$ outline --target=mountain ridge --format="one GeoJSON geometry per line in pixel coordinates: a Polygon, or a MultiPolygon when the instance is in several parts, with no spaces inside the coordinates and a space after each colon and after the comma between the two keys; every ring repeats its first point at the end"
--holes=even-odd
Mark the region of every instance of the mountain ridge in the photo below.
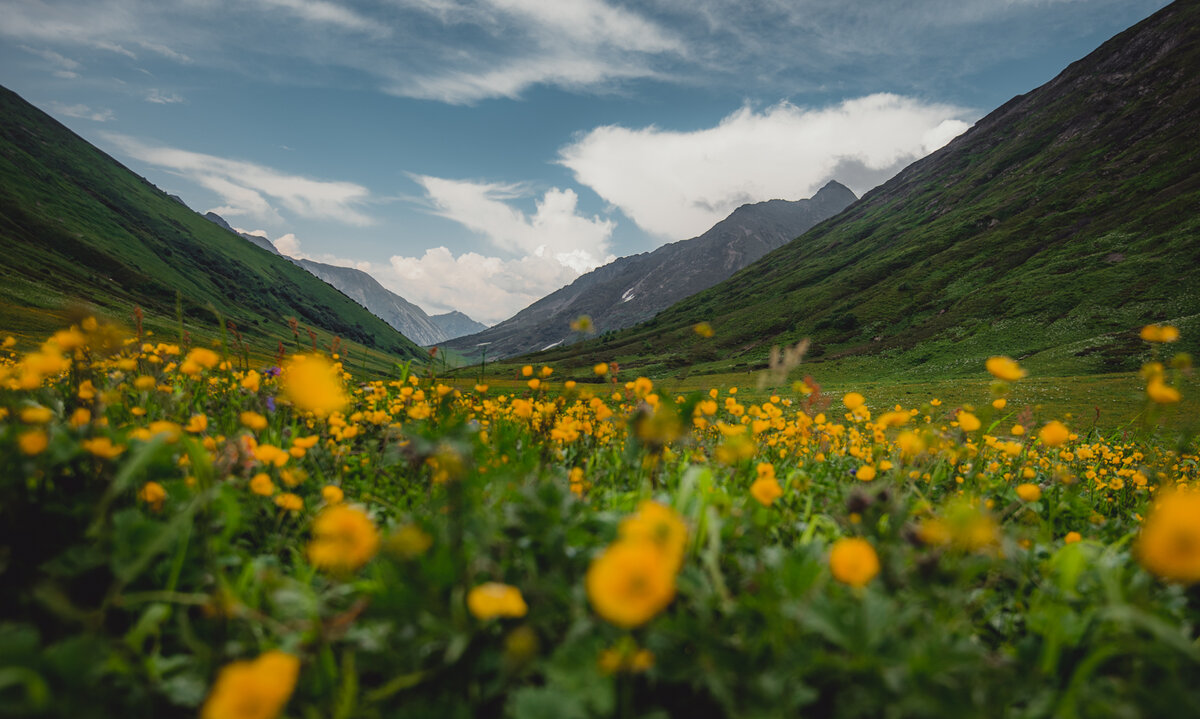
{"type": "Polygon", "coordinates": [[[717,283],[772,249],[789,241],[817,223],[839,212],[856,199],[852,191],[835,181],[830,181],[809,199],[790,201],[776,199],[742,205],[703,234],[696,237],[663,245],[653,251],[623,257],[580,276],[574,282],[535,302],[511,318],[481,332],[447,342],[446,346],[468,356],[479,355],[485,346],[488,357],[500,358],[572,342],[579,336],[570,329],[570,322],[583,314],[590,317],[597,332],[620,329],[650,317],[673,302],[717,283]]]}
{"type": "MultiPolygon", "coordinates": [[[[1135,330],[1149,321],[1194,322],[1200,315],[1200,245],[1193,240],[1200,223],[1200,4],[1176,2],[1113,38],[1044,85],[1009,100],[944,147],[915,162],[842,212],[719,284],[673,305],[648,322],[604,339],[545,354],[545,361],[586,362],[612,356],[654,374],[681,368],[718,371],[763,367],[769,346],[813,339],[809,358],[835,359],[845,367],[868,368],[873,376],[947,375],[962,372],[993,353],[1021,356],[1052,372],[1083,373],[1134,370],[1147,353],[1135,330]],[[712,341],[699,338],[689,328],[704,320],[717,330],[712,341]]],[[[1180,348],[1196,351],[1196,332],[1186,332],[1180,348]]]]}

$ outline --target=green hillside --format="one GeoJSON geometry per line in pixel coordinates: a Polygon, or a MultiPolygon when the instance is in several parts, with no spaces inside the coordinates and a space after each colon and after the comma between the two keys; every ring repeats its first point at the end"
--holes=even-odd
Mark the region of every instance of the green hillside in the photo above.
{"type": "Polygon", "coordinates": [[[585,366],[600,359],[614,359],[653,376],[765,367],[769,347],[813,338],[809,360],[820,361],[825,377],[948,377],[977,371],[982,358],[1003,352],[1044,374],[1098,373],[1135,369],[1147,351],[1135,331],[1148,321],[1173,321],[1185,331],[1179,348],[1196,353],[1200,334],[1200,3],[1176,3],[1115,38],[1041,88],[1009,101],[941,150],[916,163],[841,213],[717,286],[677,304],[636,328],[537,356],[538,360],[585,366]],[[712,323],[716,336],[704,340],[690,329],[702,320],[712,323]]]}
{"type": "MultiPolygon", "coordinates": [[[[217,313],[234,324],[259,355],[270,356],[281,341],[290,348],[297,344],[288,317],[316,330],[323,345],[334,335],[362,347],[351,350],[351,366],[389,367],[393,359],[426,356],[420,348],[338,291],[301,268],[213,224],[145,181],[9,90],[0,90],[0,328],[32,340],[60,327],[78,305],[129,324],[134,307],[142,307],[150,327],[172,336],[178,336],[177,310],[181,310],[187,332],[211,338],[218,328],[217,313]]],[[[301,329],[301,344],[309,345],[308,334],[301,329]]]]}

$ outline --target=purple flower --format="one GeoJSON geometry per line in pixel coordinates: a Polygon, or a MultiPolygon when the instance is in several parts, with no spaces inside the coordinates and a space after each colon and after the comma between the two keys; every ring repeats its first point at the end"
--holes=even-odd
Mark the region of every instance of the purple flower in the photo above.
{"type": "Polygon", "coordinates": [[[275,400],[271,395],[266,398],[266,406],[268,411],[273,413],[276,409],[275,400]]]}

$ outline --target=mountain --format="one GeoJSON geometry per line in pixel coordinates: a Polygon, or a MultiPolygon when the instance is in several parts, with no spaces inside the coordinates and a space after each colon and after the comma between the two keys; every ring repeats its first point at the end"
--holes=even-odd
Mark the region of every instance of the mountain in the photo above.
{"type": "Polygon", "coordinates": [[[233,233],[274,254],[282,255],[270,240],[260,235],[239,232],[219,215],[211,211],[204,214],[203,217],[226,230],[233,233]]]}
{"type": "Polygon", "coordinates": [[[349,297],[420,345],[434,345],[448,338],[447,333],[419,307],[385,288],[369,274],[360,270],[321,263],[305,259],[296,259],[297,264],[331,285],[349,297]]]}
{"type": "Polygon", "coordinates": [[[446,313],[429,317],[437,327],[442,330],[447,340],[460,337],[487,329],[487,326],[458,311],[453,311],[446,313]]]}
{"type": "Polygon", "coordinates": [[[9,90],[0,87],[0,287],[0,326],[30,341],[48,330],[60,328],[79,304],[126,322],[136,306],[144,311],[148,328],[175,342],[183,330],[213,338],[217,333],[217,316],[234,323],[259,357],[272,357],[279,344],[300,347],[310,342],[302,329],[299,335],[289,327],[289,317],[317,332],[317,342],[328,343],[334,334],[368,349],[351,351],[353,367],[369,358],[375,366],[390,367],[395,357],[424,357],[425,353],[401,334],[322,281],[282,257],[252,245],[201,216],[141,178],[9,90]]]}
{"type": "Polygon", "coordinates": [[[775,200],[743,205],[702,235],[663,246],[651,252],[622,258],[585,274],[572,283],[525,308],[515,316],[481,332],[444,343],[466,355],[477,354],[481,343],[486,343],[487,356],[501,358],[573,342],[579,336],[571,330],[570,323],[581,315],[590,316],[598,333],[623,328],[647,319],[675,302],[718,283],[775,248],[780,247],[824,219],[837,214],[856,199],[852,191],[837,182],[829,182],[810,199],[794,201],[775,200]]]}
{"type": "Polygon", "coordinates": [[[1012,99],[940,150],[915,163],[841,213],[720,284],[680,302],[638,328],[547,355],[545,360],[585,364],[600,358],[627,358],[649,374],[699,365],[699,371],[762,367],[770,346],[813,338],[809,357],[838,361],[837,367],[878,378],[976,374],[987,355],[1008,354],[1047,374],[1135,369],[1147,353],[1135,330],[1147,322],[1169,320],[1182,326],[1184,339],[1168,351],[1200,349],[1200,7],[1200,3],[1179,1],[1115,37],[1040,88],[1012,99]],[[709,321],[717,334],[707,341],[689,329],[697,322],[709,321]]]}

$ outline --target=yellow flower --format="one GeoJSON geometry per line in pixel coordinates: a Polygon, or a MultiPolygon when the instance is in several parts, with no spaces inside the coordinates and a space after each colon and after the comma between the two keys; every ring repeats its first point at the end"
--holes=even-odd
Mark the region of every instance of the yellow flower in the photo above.
{"type": "Polygon", "coordinates": [[[902,411],[889,411],[880,415],[876,421],[876,425],[889,428],[902,426],[907,423],[911,416],[908,412],[902,411]]]}
{"type": "Polygon", "coordinates": [[[259,391],[261,380],[261,376],[256,370],[249,370],[243,378],[241,382],[241,386],[254,394],[259,391]]]}
{"type": "Polygon", "coordinates": [[[378,549],[380,540],[377,529],[367,514],[361,509],[343,504],[339,504],[324,509],[313,522],[313,539],[308,548],[309,561],[316,566],[336,572],[350,571],[359,568],[372,558],[378,549]]]}
{"type": "Polygon", "coordinates": [[[300,512],[303,508],[303,499],[294,493],[287,492],[279,495],[274,500],[276,505],[285,510],[293,512],[300,512]]]}
{"type": "Polygon", "coordinates": [[[407,524],[395,531],[388,540],[387,545],[389,550],[407,559],[413,559],[425,553],[432,544],[433,540],[431,536],[415,524],[407,524]]]}
{"type": "Polygon", "coordinates": [[[1066,442],[1069,438],[1069,431],[1067,427],[1057,420],[1053,420],[1045,425],[1039,432],[1039,437],[1043,444],[1049,447],[1055,447],[1060,446],[1066,442]]]}
{"type": "Polygon", "coordinates": [[[180,365],[179,370],[183,373],[194,377],[205,369],[211,369],[217,366],[220,360],[219,355],[215,352],[206,348],[197,347],[190,350],[184,361],[180,365]]]}
{"type": "Polygon", "coordinates": [[[834,543],[831,549],[829,559],[831,571],[835,579],[845,584],[855,587],[865,587],[880,571],[878,556],[870,543],[862,538],[841,538],[834,543]]]}
{"type": "Polygon", "coordinates": [[[88,424],[91,420],[91,411],[83,407],[75,409],[74,411],[69,419],[69,423],[72,427],[79,428],[88,424]]]}
{"type": "Polygon", "coordinates": [[[612,624],[627,629],[642,625],[665,608],[673,599],[675,592],[675,568],[657,545],[651,542],[635,540],[620,540],[610,546],[590,564],[586,578],[586,587],[590,602],[597,613],[612,624]]]}
{"type": "Polygon", "coordinates": [[[1179,402],[1181,398],[1181,394],[1177,389],[1165,384],[1161,376],[1156,376],[1149,381],[1147,385],[1146,392],[1150,399],[1159,404],[1166,404],[1179,402]]]}
{"type": "Polygon", "coordinates": [[[244,411],[240,413],[239,418],[242,425],[254,431],[260,431],[266,428],[268,424],[267,419],[262,415],[252,411],[244,411]]]}
{"type": "Polygon", "coordinates": [[[263,496],[270,496],[274,493],[276,489],[269,475],[265,473],[257,473],[251,480],[249,486],[253,493],[263,496]]]}
{"type": "Polygon", "coordinates": [[[1064,537],[1064,544],[1070,544],[1081,541],[1082,537],[1080,533],[1075,531],[1072,531],[1067,533],[1064,537]]]}
{"type": "Polygon", "coordinates": [[[292,358],[284,368],[281,376],[284,393],[298,409],[311,412],[319,417],[324,417],[342,409],[350,402],[342,384],[340,366],[333,365],[320,355],[297,355],[292,358]]]}
{"type": "Polygon", "coordinates": [[[699,336],[706,339],[714,336],[714,330],[708,322],[701,322],[693,325],[693,331],[699,336]]]}
{"type": "Polygon", "coordinates": [[[981,422],[977,416],[970,412],[960,410],[957,414],[957,419],[961,428],[965,431],[972,432],[981,428],[981,422]]]}
{"type": "Polygon", "coordinates": [[[1158,343],[1167,343],[1177,341],[1180,337],[1178,328],[1170,325],[1146,325],[1140,332],[1140,336],[1144,341],[1158,343]]]}
{"type": "Polygon", "coordinates": [[[1004,409],[1007,404],[1007,400],[1002,397],[993,400],[992,405],[995,409],[1000,410],[1004,409]]]}
{"type": "Polygon", "coordinates": [[[187,432],[195,434],[203,433],[207,429],[208,423],[208,419],[206,415],[201,413],[192,415],[184,428],[187,432]]]}
{"type": "Polygon", "coordinates": [[[124,451],[125,447],[120,445],[114,445],[109,437],[98,437],[98,438],[82,440],[80,444],[82,448],[97,457],[108,459],[112,459],[118,456],[124,451]]]}
{"type": "Polygon", "coordinates": [[[521,373],[523,377],[531,377],[533,373],[533,367],[530,365],[526,365],[521,368],[521,373]]]}
{"type": "Polygon", "coordinates": [[[1022,425],[1018,424],[1014,424],[1010,430],[1011,434],[1015,436],[1020,436],[1025,433],[1025,429],[1022,425]]]}
{"type": "Polygon", "coordinates": [[[844,395],[843,402],[847,409],[853,411],[862,406],[865,402],[863,395],[857,392],[851,392],[844,395]]]}
{"type": "Polygon", "coordinates": [[[234,662],[222,668],[212,689],[201,711],[201,719],[273,719],[280,714],[294,690],[299,672],[299,658],[277,650],[262,653],[256,660],[234,662]]]}
{"type": "Polygon", "coordinates": [[[519,618],[527,614],[527,606],[520,592],[516,587],[496,582],[489,582],[473,588],[469,593],[467,599],[468,608],[475,617],[483,621],[487,621],[499,617],[519,618]]]}
{"type": "Polygon", "coordinates": [[[1137,543],[1138,558],[1146,569],[1165,580],[1187,584],[1200,583],[1200,493],[1175,490],[1164,494],[1158,498],[1159,502],[1144,521],[1137,543]]]}
{"type": "Polygon", "coordinates": [[[1015,491],[1019,498],[1025,502],[1034,502],[1041,498],[1042,492],[1038,485],[1030,483],[1024,483],[1017,486],[1015,491]]]}
{"type": "Polygon", "coordinates": [[[1000,380],[1009,381],[1016,381],[1026,376],[1027,372],[1019,366],[1017,362],[1005,356],[993,356],[986,361],[986,367],[987,371],[1000,380]]]}
{"type": "Polygon", "coordinates": [[[871,481],[876,478],[877,474],[876,468],[871,465],[864,465],[859,467],[858,467],[855,473],[855,477],[859,480],[864,481],[871,481]]]}
{"type": "Polygon", "coordinates": [[[530,389],[536,391],[540,387],[541,381],[539,378],[533,378],[528,380],[527,384],[530,389]]]}
{"type": "Polygon", "coordinates": [[[167,493],[161,484],[153,481],[150,481],[145,483],[138,493],[138,499],[147,503],[156,512],[161,511],[162,506],[167,497],[167,493]]]}
{"type": "Polygon", "coordinates": [[[26,455],[33,456],[41,453],[48,447],[48,435],[43,429],[32,429],[18,435],[18,446],[21,452],[26,455]]]}
{"type": "Polygon", "coordinates": [[[272,445],[265,444],[256,446],[252,452],[256,460],[264,464],[282,467],[288,460],[290,456],[287,452],[280,448],[272,445]]]}
{"type": "Polygon", "coordinates": [[[328,485],[322,488],[321,492],[323,500],[328,504],[332,505],[341,503],[344,499],[344,492],[340,487],[332,485],[328,485]]]}
{"type": "Polygon", "coordinates": [[[570,322],[570,327],[572,331],[589,333],[594,331],[594,324],[592,318],[588,315],[585,314],[578,317],[570,322]]]}
{"type": "Polygon", "coordinates": [[[674,572],[681,565],[688,534],[687,526],[680,515],[669,507],[651,500],[644,500],[639,504],[637,512],[623,520],[619,526],[619,535],[622,540],[645,541],[658,548],[674,572]]]}
{"type": "Polygon", "coordinates": [[[783,491],[773,474],[768,477],[761,476],[750,486],[750,492],[753,497],[764,506],[768,506],[783,495],[783,491]]]}
{"type": "Polygon", "coordinates": [[[48,423],[54,417],[54,413],[51,409],[38,405],[39,406],[27,407],[22,409],[19,414],[21,421],[27,424],[35,424],[39,425],[48,423]]]}
{"type": "Polygon", "coordinates": [[[594,374],[598,376],[603,376],[608,373],[609,369],[609,364],[601,362],[594,365],[593,370],[594,374]]]}

